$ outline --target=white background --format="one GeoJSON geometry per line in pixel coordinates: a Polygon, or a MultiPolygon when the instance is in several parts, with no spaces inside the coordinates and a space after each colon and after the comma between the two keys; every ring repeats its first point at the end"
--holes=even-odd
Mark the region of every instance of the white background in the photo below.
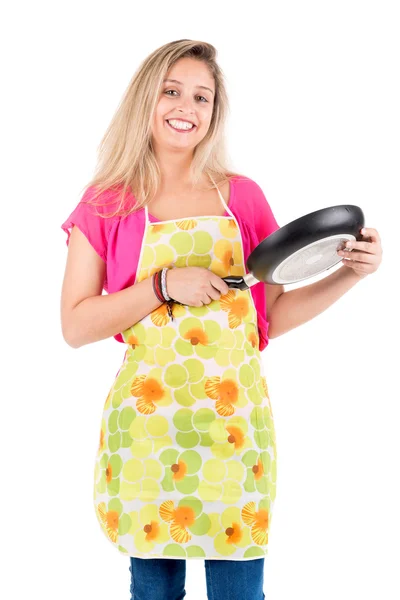
{"type": "MultiPolygon", "coordinates": [[[[274,414],[278,445],[278,493],[271,526],[264,587],[267,600],[375,600],[400,598],[399,567],[399,327],[398,309],[399,153],[399,3],[382,0],[223,2],[81,2],[13,2],[2,15],[2,252],[3,355],[1,443],[2,459],[1,492],[2,598],[123,600],[129,598],[129,560],[112,548],[97,523],[92,504],[92,477],[103,403],[124,355],[124,347],[112,338],[74,350],[62,339],[59,306],[67,249],[61,225],[80,199],[79,192],[95,170],[96,148],[137,66],[152,50],[170,41],[185,38],[204,40],[216,45],[219,63],[225,73],[230,100],[229,151],[235,168],[255,180],[262,188],[280,225],[319,208],[345,203],[361,205],[368,226],[379,230],[385,255],[380,270],[361,281],[319,317],[271,341],[263,356],[274,414]]],[[[206,599],[204,561],[187,561],[187,599],[206,599]]]]}

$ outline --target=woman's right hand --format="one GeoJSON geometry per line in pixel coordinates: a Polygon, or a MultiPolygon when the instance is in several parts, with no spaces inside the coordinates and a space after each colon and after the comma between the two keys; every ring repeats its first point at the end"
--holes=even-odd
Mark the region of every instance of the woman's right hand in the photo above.
{"type": "Polygon", "coordinates": [[[229,288],[223,279],[208,269],[201,267],[180,267],[167,270],[166,282],[167,294],[173,299],[185,305],[199,307],[203,305],[208,304],[213,300],[218,300],[220,296],[228,293],[229,288]]]}

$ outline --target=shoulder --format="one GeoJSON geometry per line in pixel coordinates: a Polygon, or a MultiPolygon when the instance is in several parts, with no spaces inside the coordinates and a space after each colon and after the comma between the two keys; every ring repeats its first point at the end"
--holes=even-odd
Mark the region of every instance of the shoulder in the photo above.
{"type": "Polygon", "coordinates": [[[107,218],[114,219],[118,217],[118,214],[122,207],[122,190],[113,188],[100,191],[94,186],[88,186],[85,190],[79,203],[84,205],[87,211],[94,216],[101,216],[107,218]]]}
{"type": "Polygon", "coordinates": [[[254,181],[249,178],[242,175],[232,175],[226,180],[218,184],[219,189],[226,203],[232,204],[235,196],[241,197],[241,196],[250,194],[257,193],[259,187],[254,181]]]}
{"type": "Polygon", "coordinates": [[[94,227],[102,229],[107,237],[111,231],[118,227],[120,223],[127,217],[134,218],[139,212],[131,210],[137,202],[131,191],[129,186],[123,198],[123,187],[122,185],[117,188],[109,188],[104,190],[100,190],[93,186],[87,187],[80,199],[78,206],[78,211],[85,216],[87,220],[91,222],[94,227]]]}
{"type": "Polygon", "coordinates": [[[118,207],[120,203],[120,195],[118,191],[109,189],[100,193],[94,186],[87,186],[79,201],[67,218],[61,225],[62,229],[67,233],[67,246],[69,243],[70,235],[73,227],[77,226],[80,231],[84,234],[103,260],[106,260],[108,238],[113,225],[119,220],[118,207]]]}
{"type": "Polygon", "coordinates": [[[269,205],[262,187],[253,179],[244,175],[235,175],[232,179],[233,198],[236,211],[237,210],[249,219],[254,220],[260,213],[259,211],[263,212],[269,205]]]}
{"type": "Polygon", "coordinates": [[[255,180],[247,176],[243,175],[236,175],[231,178],[237,194],[243,195],[247,195],[252,198],[256,200],[260,198],[266,198],[261,187],[255,180]]]}

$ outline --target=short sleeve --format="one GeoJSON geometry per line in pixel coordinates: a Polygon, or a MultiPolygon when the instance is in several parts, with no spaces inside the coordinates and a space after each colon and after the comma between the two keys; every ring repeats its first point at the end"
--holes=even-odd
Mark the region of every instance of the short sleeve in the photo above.
{"type": "Polygon", "coordinates": [[[254,223],[259,242],[261,242],[271,234],[280,228],[278,223],[261,187],[255,182],[253,180],[254,190],[254,202],[255,204],[254,223]]]}
{"type": "MultiPolygon", "coordinates": [[[[110,228],[112,217],[100,217],[98,213],[104,213],[107,208],[101,205],[95,205],[87,202],[94,196],[94,192],[93,188],[88,188],[83,195],[78,204],[66,220],[61,226],[67,234],[66,245],[70,244],[69,243],[72,228],[75,224],[85,236],[98,255],[102,258],[105,263],[107,262],[107,251],[108,235],[110,228]]],[[[98,201],[103,202],[101,195],[98,201]]]]}

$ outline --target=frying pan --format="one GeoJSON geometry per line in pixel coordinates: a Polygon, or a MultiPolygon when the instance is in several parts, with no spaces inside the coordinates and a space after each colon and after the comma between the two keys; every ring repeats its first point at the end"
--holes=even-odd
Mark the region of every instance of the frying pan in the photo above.
{"type": "Polygon", "coordinates": [[[310,213],[291,222],[277,230],[265,238],[251,253],[246,261],[246,265],[249,272],[243,276],[230,276],[222,278],[230,288],[246,290],[260,281],[271,284],[291,284],[315,276],[341,262],[342,257],[338,256],[337,251],[344,248],[344,244],[349,240],[363,240],[361,230],[364,226],[364,214],[359,206],[351,205],[338,205],[329,207],[310,213]]]}

